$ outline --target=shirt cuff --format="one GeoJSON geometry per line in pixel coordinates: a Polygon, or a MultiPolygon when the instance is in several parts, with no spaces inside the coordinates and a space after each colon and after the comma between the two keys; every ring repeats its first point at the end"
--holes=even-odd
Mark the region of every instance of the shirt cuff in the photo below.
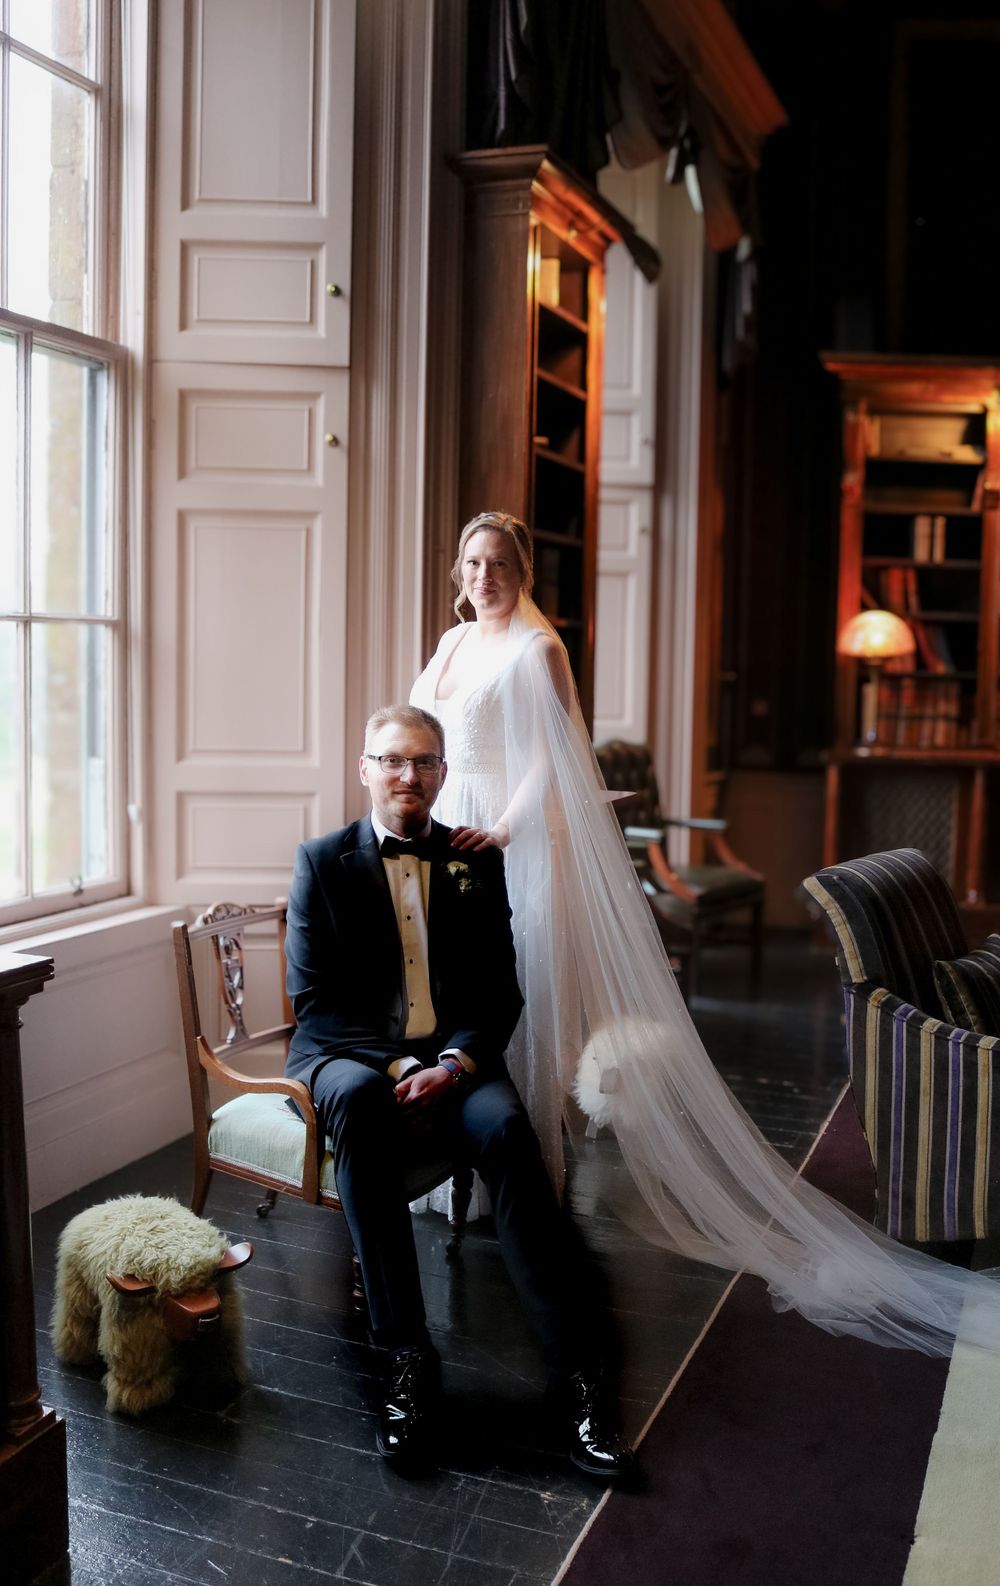
{"type": "Polygon", "coordinates": [[[476,1063],[459,1048],[446,1048],[439,1054],[439,1058],[447,1056],[457,1059],[470,1077],[474,1075],[476,1071],[476,1063]]]}
{"type": "Polygon", "coordinates": [[[420,1061],[411,1055],[391,1061],[387,1068],[387,1074],[394,1082],[398,1082],[409,1074],[422,1068],[420,1061]]]}

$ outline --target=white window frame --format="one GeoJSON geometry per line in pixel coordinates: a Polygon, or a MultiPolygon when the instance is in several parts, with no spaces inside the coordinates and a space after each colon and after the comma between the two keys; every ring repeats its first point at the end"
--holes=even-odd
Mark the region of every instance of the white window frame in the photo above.
{"type": "Polygon", "coordinates": [[[23,608],[0,613],[2,621],[17,624],[22,693],[16,705],[22,720],[19,745],[24,799],[21,824],[28,895],[0,905],[0,928],[18,926],[50,915],[63,922],[69,912],[129,895],[127,692],[130,650],[124,474],[128,351],[122,342],[110,339],[119,332],[117,241],[119,234],[119,162],[116,151],[119,128],[121,75],[112,42],[115,11],[112,0],[91,0],[95,32],[93,79],[10,37],[8,0],[0,0],[0,83],[5,124],[0,130],[4,161],[0,174],[0,328],[15,337],[18,355],[18,434],[17,441],[19,522],[24,558],[22,592],[29,590],[29,541],[24,531],[29,507],[27,470],[31,437],[31,353],[33,345],[91,360],[107,369],[107,438],[104,512],[109,600],[106,613],[33,612],[22,599],[23,608]],[[89,229],[90,249],[90,318],[95,334],[33,319],[6,309],[10,180],[9,78],[11,56],[16,56],[89,93],[94,107],[89,229]],[[31,891],[31,768],[30,764],[31,636],[35,627],[62,622],[97,625],[108,630],[109,791],[108,878],[99,882],[31,891]]]}

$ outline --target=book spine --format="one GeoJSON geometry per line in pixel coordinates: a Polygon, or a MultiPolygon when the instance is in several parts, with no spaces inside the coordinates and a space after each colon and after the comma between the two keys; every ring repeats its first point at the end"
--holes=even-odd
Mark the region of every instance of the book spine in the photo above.
{"type": "Polygon", "coordinates": [[[931,514],[917,514],[913,520],[912,554],[915,561],[920,562],[928,562],[931,558],[933,527],[933,520],[931,514]]]}

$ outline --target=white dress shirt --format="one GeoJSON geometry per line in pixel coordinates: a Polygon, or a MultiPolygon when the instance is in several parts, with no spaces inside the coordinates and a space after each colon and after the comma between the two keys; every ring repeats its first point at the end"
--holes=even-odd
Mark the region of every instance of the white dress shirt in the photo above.
{"type": "MultiPolygon", "coordinates": [[[[437,1020],[430,989],[427,920],[430,877],[430,862],[403,854],[382,860],[399,929],[408,1006],[406,1038],[417,1039],[433,1034],[437,1020]]],[[[403,1057],[389,1063],[387,1073],[396,1082],[422,1066],[416,1057],[403,1057]]],[[[470,1075],[475,1072],[475,1063],[459,1049],[447,1048],[439,1056],[455,1056],[470,1075]]],[[[394,836],[372,812],[371,822],[379,846],[385,836],[394,836]]],[[[431,828],[429,822],[420,837],[428,836],[431,828]]]]}

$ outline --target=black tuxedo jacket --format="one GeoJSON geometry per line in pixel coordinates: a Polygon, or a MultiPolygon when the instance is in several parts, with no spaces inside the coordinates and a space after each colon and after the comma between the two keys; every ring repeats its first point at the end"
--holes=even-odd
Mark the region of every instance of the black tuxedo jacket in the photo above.
{"type": "MultiPolygon", "coordinates": [[[[299,847],[289,899],[286,947],[288,992],[297,1024],[286,1064],[286,1074],[310,1083],[320,1067],[334,1057],[352,1058],[385,1073],[390,1062],[404,1055],[428,1056],[427,1044],[405,1039],[408,1010],[399,929],[372,822],[368,817],[299,847]]],[[[449,829],[434,821],[428,903],[429,978],[437,1022],[435,1053],[451,1046],[461,1048],[476,1064],[478,1079],[504,1075],[503,1055],[524,1004],[517,979],[502,856],[494,847],[479,853],[459,852],[449,845],[449,829]]]]}

